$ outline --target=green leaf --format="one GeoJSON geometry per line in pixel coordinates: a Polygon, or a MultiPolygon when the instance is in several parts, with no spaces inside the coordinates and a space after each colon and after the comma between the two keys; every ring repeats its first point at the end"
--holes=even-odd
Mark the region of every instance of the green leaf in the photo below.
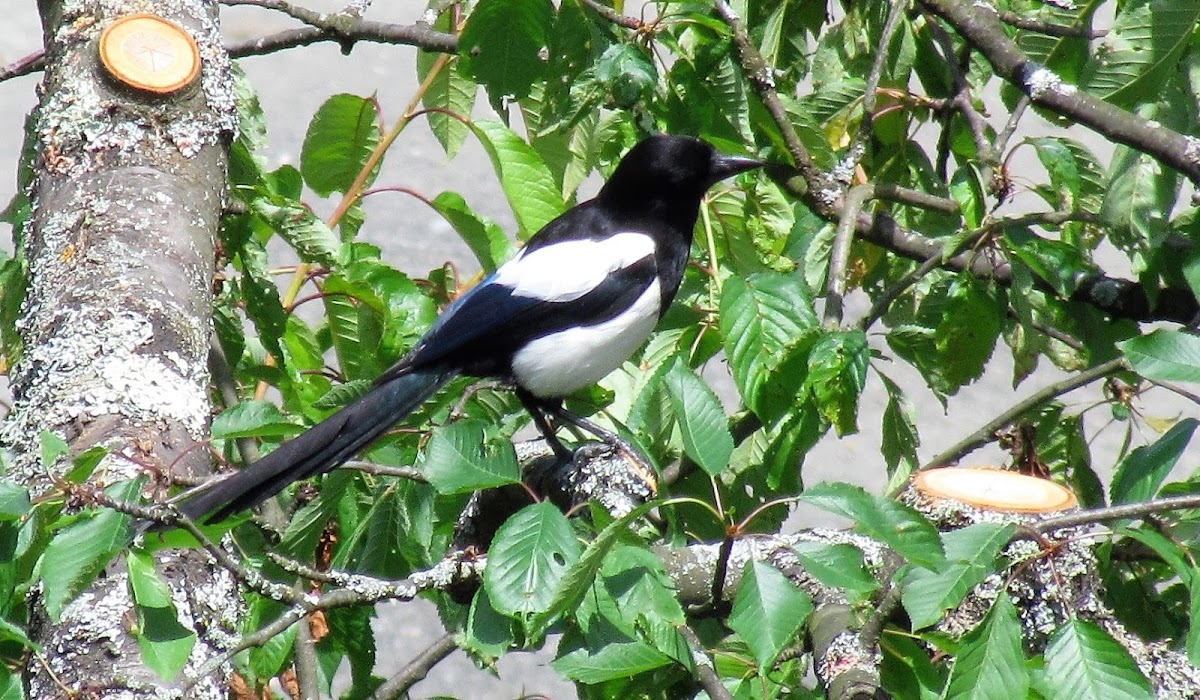
{"type": "Polygon", "coordinates": [[[1118,466],[1114,474],[1110,489],[1112,505],[1117,505],[1142,502],[1154,497],[1186,448],[1199,422],[1191,417],[1178,422],[1152,445],[1142,446],[1132,451],[1118,466]]]}
{"type": "Polygon", "coordinates": [[[152,557],[146,552],[131,551],[127,558],[129,578],[138,617],[138,624],[135,634],[144,663],[166,682],[175,679],[187,664],[197,640],[197,634],[180,624],[177,611],[172,601],[170,589],[157,573],[152,557]]]}
{"type": "Polygon", "coordinates": [[[341,371],[349,380],[374,379],[384,370],[377,351],[382,341],[382,320],[362,297],[371,294],[360,285],[341,274],[333,274],[325,279],[322,301],[326,311],[327,324],[341,371]]]}
{"type": "Polygon", "coordinates": [[[971,230],[978,229],[982,224],[986,211],[985,189],[978,169],[973,164],[969,163],[955,171],[950,184],[950,195],[958,204],[963,217],[964,227],[971,230]]]}
{"type": "Polygon", "coordinates": [[[896,477],[905,478],[919,465],[916,449],[920,444],[920,438],[916,428],[914,410],[898,385],[885,375],[879,373],[888,394],[888,402],[882,417],[882,435],[881,452],[894,481],[896,477]]]}
{"type": "Polygon", "coordinates": [[[930,658],[928,649],[914,638],[898,634],[887,634],[885,643],[880,644],[883,657],[880,673],[883,686],[891,692],[892,697],[910,700],[938,700],[945,685],[948,670],[944,664],[935,664],[930,658]]]}
{"type": "MultiPolygon", "coordinates": [[[[42,555],[40,563],[40,576],[43,586],[43,599],[46,610],[52,620],[58,621],[64,609],[81,592],[89,586],[115,553],[125,546],[128,540],[130,516],[103,507],[59,530],[50,541],[42,555]]],[[[138,483],[130,481],[115,485],[108,490],[114,499],[131,502],[138,494],[138,483]]]]}
{"type": "Polygon", "coordinates": [[[1125,700],[1149,699],[1154,697],[1151,687],[1128,652],[1106,632],[1090,621],[1072,620],[1063,625],[1051,638],[1046,649],[1046,683],[1056,697],[1078,700],[1110,700],[1114,698],[1125,700]]]}
{"type": "Polygon", "coordinates": [[[487,88],[495,103],[506,96],[519,100],[527,96],[532,85],[545,71],[545,63],[539,54],[546,45],[554,14],[554,7],[549,0],[481,0],[470,15],[458,42],[460,59],[468,72],[487,88]]]}
{"type": "Polygon", "coordinates": [[[1147,379],[1158,381],[1175,381],[1200,382],[1200,337],[1177,330],[1157,329],[1148,334],[1138,336],[1116,344],[1128,359],[1133,370],[1147,379]]]}
{"type": "Polygon", "coordinates": [[[72,466],[64,476],[65,480],[75,483],[82,484],[91,476],[95,469],[110,453],[107,446],[95,446],[81,453],[72,459],[72,466]]]}
{"type": "Polygon", "coordinates": [[[378,144],[381,136],[374,102],[355,95],[342,93],[332,96],[323,103],[310,123],[301,150],[301,170],[304,180],[313,191],[326,198],[334,191],[347,193],[378,144]]]}
{"type": "MultiPolygon", "coordinates": [[[[243,271],[238,284],[245,305],[246,315],[258,330],[260,340],[268,352],[279,357],[282,353],[278,342],[286,331],[288,314],[283,309],[278,289],[269,273],[266,252],[261,247],[248,245],[239,252],[238,257],[243,271]]],[[[248,226],[253,217],[238,217],[248,226]]],[[[230,362],[236,361],[236,357],[229,357],[230,362]]]]}
{"type": "MultiPolygon", "coordinates": [[[[457,63],[447,63],[430,83],[422,96],[423,106],[429,111],[426,115],[430,129],[450,158],[459,151],[469,132],[467,121],[472,113],[478,89],[477,85],[457,63]]],[[[416,61],[418,84],[424,84],[431,70],[443,54],[427,51],[418,51],[416,61]]],[[[457,10],[446,7],[429,27],[437,31],[454,32],[457,10]]]]}
{"type": "Polygon", "coordinates": [[[596,61],[595,70],[596,78],[604,84],[617,107],[628,108],[651,97],[658,83],[658,74],[653,62],[644,50],[631,43],[617,43],[609,46],[596,61]]]}
{"type": "Polygon", "coordinates": [[[429,203],[450,224],[469,247],[480,263],[485,273],[491,273],[511,256],[513,245],[499,225],[471,210],[461,195],[451,192],[443,192],[429,203]]]}
{"type": "Polygon", "coordinates": [[[9,673],[5,668],[0,668],[0,700],[24,700],[25,697],[20,673],[9,673]]]}
{"type": "Polygon", "coordinates": [[[660,505],[659,501],[653,501],[641,505],[606,526],[585,549],[583,553],[561,578],[550,602],[528,625],[531,637],[540,637],[556,616],[577,608],[591,587],[606,555],[634,521],[660,505]]]}
{"type": "MultiPolygon", "coordinates": [[[[1134,257],[1135,271],[1141,272],[1153,250],[1161,245],[1169,231],[1169,215],[1175,204],[1180,188],[1179,173],[1162,165],[1158,160],[1137,150],[1120,144],[1115,151],[1107,173],[1108,182],[1100,215],[1110,227],[1108,240],[1119,249],[1134,257]]],[[[1170,106],[1155,102],[1138,109],[1138,115],[1148,119],[1162,121],[1170,128],[1177,119],[1170,106]]]]}
{"type": "Polygon", "coordinates": [[[565,210],[566,206],[553,175],[539,154],[513,131],[499,122],[480,120],[472,123],[472,129],[488,153],[506,196],[520,227],[523,238],[527,238],[565,210]]]}
{"type": "Polygon", "coordinates": [[[364,379],[355,379],[334,386],[312,404],[313,408],[328,410],[340,408],[368,393],[376,385],[372,380],[364,379]]]}
{"type": "Polygon", "coordinates": [[[376,662],[376,638],[371,626],[371,621],[375,614],[371,605],[329,609],[326,613],[330,633],[328,639],[348,661],[351,670],[352,686],[343,697],[350,698],[364,698],[383,681],[371,674],[376,662]]]}
{"type": "Polygon", "coordinates": [[[1178,67],[1179,59],[1192,40],[1196,23],[1200,16],[1200,7],[1193,0],[1139,0],[1122,4],[1111,27],[1094,51],[1081,76],[1081,86],[1089,92],[1117,104],[1128,107],[1158,93],[1178,67]]]}
{"type": "Polygon", "coordinates": [[[807,490],[801,496],[801,501],[843,516],[855,522],[854,529],[889,546],[912,563],[926,568],[937,569],[945,560],[945,555],[936,529],[916,511],[893,500],[872,495],[860,487],[845,483],[825,482],[807,490]]]}
{"type": "Polygon", "coordinates": [[[947,389],[955,389],[979,378],[991,356],[1000,333],[1003,316],[1002,307],[988,283],[974,279],[970,274],[956,277],[947,289],[934,337],[940,368],[940,376],[948,384],[947,389]]]}
{"type": "Polygon", "coordinates": [[[749,561],[738,589],[728,621],[729,627],[740,635],[754,655],[762,672],[770,668],[779,654],[795,637],[813,610],[813,603],[810,597],[794,585],[775,567],[756,561],[749,561]]]}
{"type": "MultiPolygon", "coordinates": [[[[477,593],[472,602],[468,617],[465,633],[468,650],[473,654],[480,654],[487,658],[497,658],[515,643],[515,639],[510,618],[499,613],[491,603],[486,588],[482,588],[477,593]]],[[[541,635],[530,635],[536,638],[541,635]]]]}
{"type": "Polygon", "coordinates": [[[224,411],[213,420],[211,431],[213,439],[231,439],[251,437],[278,438],[294,435],[304,431],[303,426],[298,425],[283,414],[277,406],[265,400],[248,400],[237,404],[224,411]]]}
{"type": "Polygon", "coordinates": [[[1060,241],[1046,239],[1036,235],[1026,228],[1010,228],[1005,231],[1005,241],[1012,254],[1023,262],[1040,278],[1050,284],[1061,298],[1068,299],[1075,291],[1084,277],[1096,271],[1094,266],[1088,261],[1079,247],[1060,241]]]}
{"type": "Polygon", "coordinates": [[[28,489],[11,481],[5,480],[0,482],[0,521],[9,521],[21,518],[30,511],[32,506],[28,489]]]}
{"type": "Polygon", "coordinates": [[[711,388],[690,369],[681,359],[677,359],[664,378],[664,383],[682,434],[685,452],[711,476],[716,476],[727,466],[734,447],[734,441],[728,427],[727,419],[719,400],[711,388]]]}
{"type": "Polygon", "coordinates": [[[486,446],[482,422],[475,420],[462,420],[434,430],[420,468],[440,494],[462,493],[520,482],[520,470],[511,442],[501,440],[486,446]]]}
{"type": "Polygon", "coordinates": [[[862,597],[870,594],[879,588],[879,583],[866,568],[863,552],[856,547],[848,544],[837,544],[831,545],[800,541],[793,546],[797,557],[806,571],[823,584],[862,597]]]}
{"type": "Polygon", "coordinates": [[[554,598],[554,592],[568,570],[580,558],[580,546],[566,517],[551,503],[546,501],[526,507],[511,517],[499,530],[488,553],[488,565],[484,575],[484,586],[497,610],[508,615],[538,613],[548,609],[554,598]]]}
{"type": "Polygon", "coordinates": [[[943,533],[942,537],[946,552],[947,565],[935,571],[912,567],[904,579],[902,601],[911,619],[913,629],[921,629],[933,625],[942,619],[945,611],[955,608],[974,587],[995,571],[995,558],[1011,538],[1016,526],[985,523],[943,533]]]}
{"type": "Polygon", "coordinates": [[[264,644],[251,650],[248,656],[248,665],[256,677],[263,679],[268,679],[280,673],[292,650],[299,625],[292,625],[282,633],[272,637],[264,644]]]}
{"type": "Polygon", "coordinates": [[[335,266],[341,254],[342,245],[337,235],[310,210],[298,202],[279,197],[255,197],[250,203],[250,211],[260,218],[286,241],[305,262],[317,263],[330,267],[335,266]]]}
{"type": "Polygon", "coordinates": [[[173,606],[170,588],[162,578],[157,573],[152,556],[143,550],[134,549],[127,554],[126,561],[133,600],[137,605],[145,607],[165,608],[173,606]]]}
{"type": "Polygon", "coordinates": [[[567,679],[586,684],[597,684],[614,679],[633,677],[673,662],[670,657],[641,641],[614,641],[605,644],[596,650],[585,648],[577,649],[555,660],[552,665],[555,670],[567,679]]]}
{"type": "Polygon", "coordinates": [[[808,372],[804,385],[812,394],[821,413],[836,429],[840,436],[856,433],[858,404],[865,383],[869,357],[869,350],[865,333],[861,330],[829,332],[820,337],[812,348],[808,360],[808,372]]]}
{"type": "MultiPolygon", "coordinates": [[[[965,637],[955,660],[944,696],[958,700],[1010,700],[1014,698],[1025,698],[1030,685],[1030,672],[1026,669],[1021,637],[1021,628],[1016,609],[1006,593],[1002,593],[982,623],[965,637]]],[[[1065,694],[1057,697],[1076,698],[1081,696],[1065,694]]]]}
{"type": "MultiPolygon", "coordinates": [[[[0,616],[0,642],[14,642],[30,649],[36,649],[40,646],[34,642],[29,638],[26,630],[21,626],[19,626],[0,616]]],[[[0,666],[0,679],[3,678],[4,669],[0,666]]],[[[0,691],[0,700],[3,700],[6,696],[0,691]]],[[[2,682],[0,682],[0,687],[2,687],[2,682]]]]}
{"type": "Polygon", "coordinates": [[[801,280],[794,276],[768,272],[751,275],[747,278],[731,277],[723,284],[720,306],[720,322],[724,345],[734,379],[747,406],[767,422],[772,422],[792,407],[804,378],[804,368],[790,361],[815,335],[818,321],[812,309],[812,301],[801,280]]]}
{"type": "Polygon", "coordinates": [[[1038,192],[1055,210],[1080,210],[1098,215],[1102,203],[1106,181],[1103,171],[1095,157],[1085,146],[1071,139],[1053,137],[1027,138],[1024,142],[1032,145],[1041,163],[1050,176],[1050,185],[1036,188],[1038,192]]]}
{"type": "Polygon", "coordinates": [[[42,431],[40,434],[40,450],[42,466],[47,469],[54,467],[58,460],[66,455],[70,453],[70,447],[66,441],[58,435],[50,431],[42,431]]]}

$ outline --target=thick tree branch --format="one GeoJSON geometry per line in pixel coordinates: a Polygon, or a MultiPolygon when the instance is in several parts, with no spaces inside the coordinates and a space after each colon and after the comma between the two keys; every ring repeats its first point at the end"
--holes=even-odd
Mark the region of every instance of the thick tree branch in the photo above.
{"type": "MultiPolygon", "coordinates": [[[[1082,279],[1069,300],[1085,303],[1115,318],[1127,319],[1139,322],[1167,321],[1183,324],[1191,323],[1200,311],[1200,305],[1190,290],[1170,287],[1156,290],[1156,304],[1151,306],[1146,288],[1137,282],[1098,274],[1082,279]]],[[[905,257],[923,262],[940,253],[942,243],[900,226],[884,212],[872,214],[860,213],[857,223],[857,235],[863,240],[905,257]]],[[[944,260],[941,266],[954,271],[968,270],[980,279],[993,279],[1004,286],[1012,282],[1011,269],[1006,262],[994,262],[986,257],[965,253],[944,260]]],[[[1044,289],[1052,289],[1048,284],[1044,284],[1044,289]]]]}
{"type": "Polygon", "coordinates": [[[354,44],[361,41],[384,44],[411,45],[430,52],[453,53],[457,50],[457,36],[437,31],[422,23],[406,25],[361,20],[351,24],[336,24],[325,28],[310,26],[293,29],[245,41],[229,43],[226,47],[231,56],[237,58],[274,53],[281,50],[325,42],[337,42],[343,47],[343,52],[348,53],[354,44]]]}
{"type": "MultiPolygon", "coordinates": [[[[288,49],[326,42],[339,43],[347,54],[357,42],[364,42],[399,45],[410,45],[430,52],[451,53],[457,52],[457,36],[432,29],[429,25],[420,22],[409,25],[364,20],[344,21],[331,20],[324,23],[291,29],[260,37],[228,43],[225,48],[229,55],[236,58],[269,54],[288,49]]],[[[0,82],[42,70],[45,64],[45,52],[39,50],[0,69],[0,82]]]]}

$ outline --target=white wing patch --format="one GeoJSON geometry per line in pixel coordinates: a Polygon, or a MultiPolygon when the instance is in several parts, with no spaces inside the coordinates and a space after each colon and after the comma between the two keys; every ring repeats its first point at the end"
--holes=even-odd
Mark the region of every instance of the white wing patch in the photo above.
{"type": "Polygon", "coordinates": [[[494,282],[512,288],[515,295],[553,302],[565,302],[580,298],[598,286],[614,271],[631,265],[655,253],[655,242],[644,233],[622,232],[601,240],[576,240],[556,242],[527,254],[524,250],[516,257],[499,268],[494,282]]]}

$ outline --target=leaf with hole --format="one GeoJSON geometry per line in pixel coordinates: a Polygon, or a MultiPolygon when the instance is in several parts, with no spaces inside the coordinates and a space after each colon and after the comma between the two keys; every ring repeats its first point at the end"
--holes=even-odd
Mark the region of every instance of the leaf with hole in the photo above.
{"type": "Polygon", "coordinates": [[[554,599],[555,590],[572,565],[580,559],[580,547],[572,528],[563,514],[550,502],[544,501],[525,508],[509,518],[497,533],[488,554],[488,565],[484,575],[484,585],[495,608],[503,614],[510,615],[537,613],[547,610],[554,599]]]}

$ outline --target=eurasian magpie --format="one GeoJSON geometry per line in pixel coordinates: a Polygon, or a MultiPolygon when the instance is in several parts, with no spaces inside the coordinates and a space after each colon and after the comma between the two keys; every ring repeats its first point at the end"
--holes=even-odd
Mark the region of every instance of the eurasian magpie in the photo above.
{"type": "Polygon", "coordinates": [[[703,194],[717,182],[761,165],[759,160],[719,154],[708,142],[691,137],[659,135],[642,140],[626,154],[595,198],[573,207],[538,231],[515,257],[451,304],[410,352],[377,380],[373,388],[328,418],[237,473],[206,488],[180,506],[183,514],[212,523],[258,504],[293,482],[335,469],[412,412],[446,382],[458,375],[498,378],[512,383],[539,430],[561,459],[571,455],[557,439],[546,415],[570,422],[605,439],[616,437],[562,408],[562,398],[601,379],[622,364],[646,340],[673,299],[682,281],[703,194]]]}

